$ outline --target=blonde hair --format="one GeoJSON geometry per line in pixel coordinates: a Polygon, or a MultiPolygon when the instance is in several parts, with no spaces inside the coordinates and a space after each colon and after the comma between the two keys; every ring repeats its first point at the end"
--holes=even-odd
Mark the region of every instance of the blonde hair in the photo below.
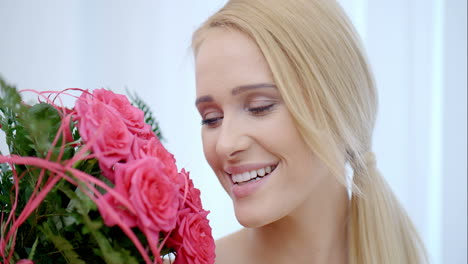
{"type": "Polygon", "coordinates": [[[350,221],[348,226],[349,236],[349,264],[426,263],[427,259],[423,244],[413,224],[384,179],[377,170],[372,149],[372,137],[377,111],[377,94],[373,78],[357,34],[341,8],[334,0],[296,0],[292,1],[278,0],[231,0],[220,10],[212,16],[194,33],[192,44],[195,54],[210,28],[220,27],[245,33],[256,42],[263,54],[271,70],[275,83],[289,110],[302,137],[315,154],[324,162],[343,184],[347,183],[344,167],[348,163],[353,170],[350,221]]]}

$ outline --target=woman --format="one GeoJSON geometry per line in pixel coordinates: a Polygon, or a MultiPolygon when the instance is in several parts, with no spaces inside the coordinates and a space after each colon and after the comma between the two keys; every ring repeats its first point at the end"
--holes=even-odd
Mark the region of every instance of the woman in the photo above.
{"type": "Polygon", "coordinates": [[[378,172],[372,150],[372,136],[377,110],[377,96],[372,75],[356,34],[348,19],[336,2],[328,0],[232,0],[211,17],[193,34],[193,45],[196,61],[197,106],[203,121],[202,135],[205,156],[220,182],[232,199],[237,219],[246,228],[217,241],[217,263],[347,263],[364,264],[387,263],[426,263],[424,247],[412,223],[383,178],[378,172]],[[347,165],[353,170],[347,174],[347,165]]]}

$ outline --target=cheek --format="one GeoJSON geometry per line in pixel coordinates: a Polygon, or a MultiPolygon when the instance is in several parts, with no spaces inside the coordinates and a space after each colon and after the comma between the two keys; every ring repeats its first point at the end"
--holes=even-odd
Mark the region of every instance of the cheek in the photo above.
{"type": "Polygon", "coordinates": [[[220,159],[216,151],[217,137],[216,133],[213,131],[202,131],[202,141],[205,158],[210,166],[212,170],[227,193],[229,193],[227,188],[229,184],[226,180],[226,178],[222,176],[221,172],[222,168],[222,164],[220,159]]]}
{"type": "Polygon", "coordinates": [[[214,171],[215,168],[217,163],[216,146],[216,138],[214,134],[215,133],[210,133],[206,131],[202,130],[202,142],[205,158],[214,171]]]}

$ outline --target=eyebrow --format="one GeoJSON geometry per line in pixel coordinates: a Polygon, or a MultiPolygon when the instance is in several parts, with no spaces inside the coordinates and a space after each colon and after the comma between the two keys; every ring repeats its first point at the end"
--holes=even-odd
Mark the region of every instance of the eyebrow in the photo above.
{"type": "MultiPolygon", "coordinates": [[[[269,83],[261,83],[257,84],[243,85],[235,87],[231,92],[232,95],[237,95],[243,92],[250,90],[262,88],[272,88],[277,89],[276,85],[269,83]]],[[[202,96],[196,99],[195,104],[196,106],[201,103],[208,102],[213,102],[214,100],[212,96],[208,95],[204,96],[202,96]]]]}

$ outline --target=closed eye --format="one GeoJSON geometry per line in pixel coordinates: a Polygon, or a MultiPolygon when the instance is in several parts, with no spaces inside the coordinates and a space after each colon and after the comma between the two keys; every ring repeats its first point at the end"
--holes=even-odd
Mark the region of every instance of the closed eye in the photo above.
{"type": "MultiPolygon", "coordinates": [[[[250,107],[246,108],[246,110],[255,116],[261,116],[265,115],[269,112],[271,112],[276,105],[276,102],[271,104],[255,107],[250,107]]],[[[215,116],[217,117],[207,118],[203,119],[201,122],[202,125],[205,125],[211,128],[218,126],[223,119],[225,117],[221,116],[215,116]]]]}
{"type": "Polygon", "coordinates": [[[270,104],[268,105],[256,107],[253,107],[247,108],[247,111],[251,112],[254,115],[261,115],[266,114],[266,113],[271,111],[276,104],[270,104]]]}
{"type": "Polygon", "coordinates": [[[216,126],[219,122],[220,121],[224,118],[222,117],[215,117],[217,118],[213,118],[203,119],[201,122],[202,125],[206,125],[210,127],[212,127],[216,126]]]}

